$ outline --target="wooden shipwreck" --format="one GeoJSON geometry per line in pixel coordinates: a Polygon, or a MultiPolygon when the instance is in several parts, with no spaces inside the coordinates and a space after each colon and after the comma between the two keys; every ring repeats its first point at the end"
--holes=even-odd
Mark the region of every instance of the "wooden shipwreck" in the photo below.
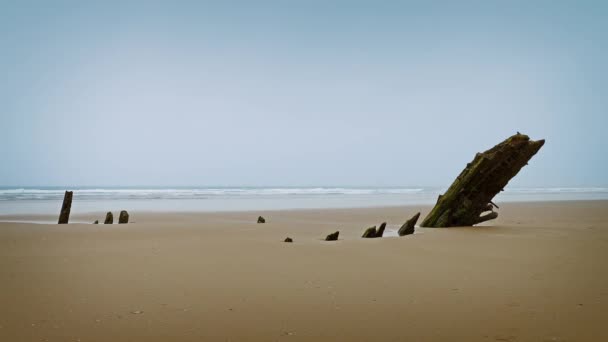
{"type": "Polygon", "coordinates": [[[483,153],[478,153],[460,174],[446,192],[439,197],[435,206],[422,223],[421,227],[437,227],[470,226],[497,218],[498,214],[494,211],[495,205],[492,200],[520,170],[539,150],[544,144],[544,140],[532,141],[527,135],[518,133],[483,153]]]}

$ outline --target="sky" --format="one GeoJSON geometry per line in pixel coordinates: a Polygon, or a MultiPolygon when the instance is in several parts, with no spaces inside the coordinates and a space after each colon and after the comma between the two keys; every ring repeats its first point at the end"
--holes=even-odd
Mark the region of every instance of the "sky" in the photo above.
{"type": "Polygon", "coordinates": [[[602,1],[190,1],[0,1],[0,186],[185,186],[189,185],[254,186],[448,186],[475,154],[489,148],[518,131],[547,143],[511,183],[512,187],[608,186],[608,2],[602,1]]]}

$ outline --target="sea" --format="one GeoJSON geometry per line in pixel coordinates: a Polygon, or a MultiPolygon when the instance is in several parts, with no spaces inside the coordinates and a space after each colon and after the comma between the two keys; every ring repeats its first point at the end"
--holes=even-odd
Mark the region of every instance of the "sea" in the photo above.
{"type": "MultiPolygon", "coordinates": [[[[132,211],[189,212],[212,211],[243,211],[322,208],[344,208],[412,205],[431,205],[435,203],[439,194],[445,193],[446,187],[352,187],[325,186],[321,187],[0,187],[0,215],[57,214],[61,207],[65,190],[74,191],[72,209],[72,213],[98,212],[127,210],[132,211]]],[[[494,199],[494,203],[514,202],[593,200],[608,200],[608,187],[562,187],[512,188],[508,187],[494,199]]]]}

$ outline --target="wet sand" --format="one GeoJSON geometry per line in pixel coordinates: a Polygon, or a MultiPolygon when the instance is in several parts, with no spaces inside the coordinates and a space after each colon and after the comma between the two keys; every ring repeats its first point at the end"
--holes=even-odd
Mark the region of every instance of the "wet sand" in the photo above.
{"type": "MultiPolygon", "coordinates": [[[[572,202],[516,203],[501,205],[499,219],[475,228],[417,229],[415,236],[360,239],[365,227],[387,221],[389,230],[395,230],[418,210],[424,218],[430,207],[408,207],[216,213],[130,213],[133,223],[126,225],[0,223],[0,341],[353,341],[608,341],[608,330],[605,326],[608,308],[608,201],[578,201],[572,202]],[[339,229],[340,241],[324,242],[322,237],[339,229]],[[255,224],[258,214],[267,218],[267,224],[255,224]],[[282,242],[287,235],[295,240],[292,244],[282,242]]],[[[0,220],[55,221],[55,216],[0,216],[0,220]]],[[[91,222],[105,218],[103,213],[72,215],[72,221],[91,222]]]]}

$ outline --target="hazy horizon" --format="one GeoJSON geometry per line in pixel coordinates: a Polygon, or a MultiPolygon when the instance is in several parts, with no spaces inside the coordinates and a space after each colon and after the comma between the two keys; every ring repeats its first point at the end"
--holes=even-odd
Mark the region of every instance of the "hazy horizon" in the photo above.
{"type": "MultiPolygon", "coordinates": [[[[109,190],[116,189],[132,189],[136,190],[141,189],[156,189],[161,190],[174,189],[178,190],[185,189],[237,189],[241,188],[260,189],[270,189],[274,188],[281,189],[299,188],[306,189],[322,188],[329,189],[333,188],[356,189],[447,189],[451,183],[450,184],[436,185],[413,184],[409,185],[396,184],[390,185],[366,185],[362,184],[358,185],[340,184],[284,184],[252,185],[242,184],[212,185],[199,184],[185,185],[165,184],[157,185],[113,185],[109,184],[103,185],[82,185],[78,184],[68,185],[0,185],[0,190],[21,189],[26,189],[33,190],[38,189],[61,190],[84,190],[105,189],[109,190]]],[[[608,189],[608,185],[570,186],[561,186],[557,185],[551,186],[547,185],[543,186],[519,186],[510,184],[504,189],[566,189],[570,190],[577,189],[608,189]]]]}
{"type": "Polygon", "coordinates": [[[0,71],[4,77],[0,85],[0,157],[0,187],[66,186],[130,187],[221,186],[448,186],[474,156],[519,131],[535,139],[546,139],[547,143],[511,183],[512,187],[581,187],[608,186],[608,144],[604,132],[608,126],[608,42],[608,3],[594,1],[432,2],[313,1],[302,3],[263,2],[152,4],[145,2],[38,2],[0,3],[0,71]]]}

